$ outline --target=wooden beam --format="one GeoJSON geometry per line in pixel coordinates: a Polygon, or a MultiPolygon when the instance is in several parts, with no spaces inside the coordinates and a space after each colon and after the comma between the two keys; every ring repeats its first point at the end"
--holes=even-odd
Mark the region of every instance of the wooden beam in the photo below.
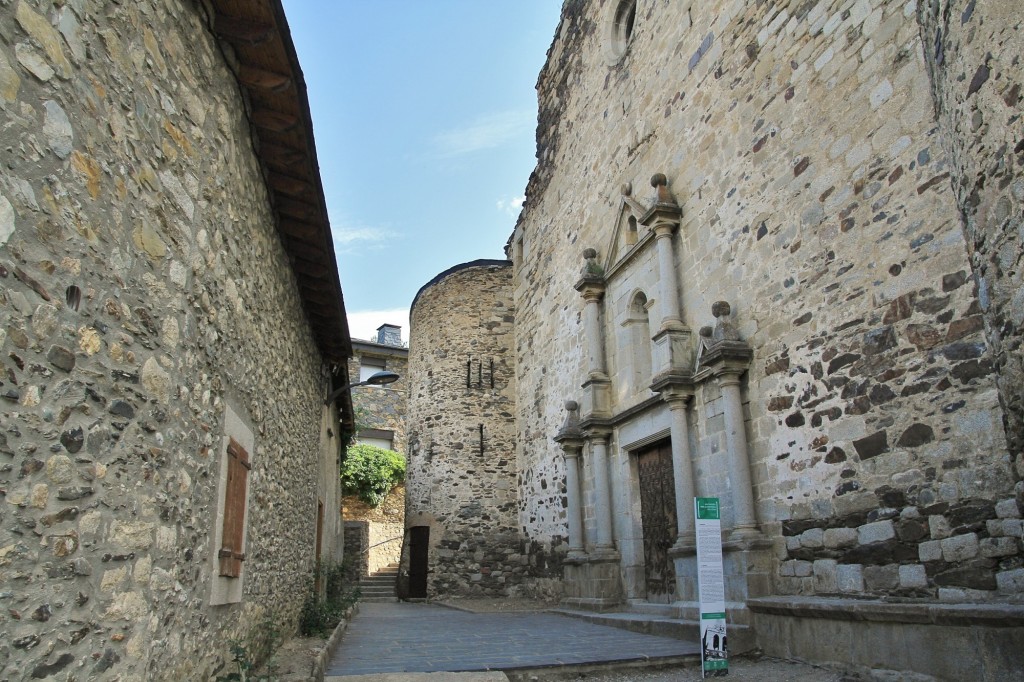
{"type": "Polygon", "coordinates": [[[280,229],[284,232],[291,238],[295,238],[303,240],[309,240],[318,238],[320,234],[320,228],[318,225],[282,217],[279,221],[280,229]]]}
{"type": "Polygon", "coordinates": [[[310,264],[324,264],[326,255],[324,251],[301,241],[290,239],[286,247],[292,255],[310,264]]]}
{"type": "Polygon", "coordinates": [[[259,109],[252,112],[252,122],[259,128],[278,133],[286,132],[296,127],[299,123],[299,118],[294,115],[270,109],[259,109]]]}
{"type": "Polygon", "coordinates": [[[266,70],[245,64],[241,64],[238,73],[239,80],[248,88],[275,92],[280,92],[288,88],[292,81],[290,74],[284,74],[266,70]]]}
{"type": "Polygon", "coordinates": [[[291,196],[299,198],[308,198],[312,197],[310,183],[306,180],[271,171],[268,174],[268,181],[270,185],[275,191],[291,196]]]}
{"type": "Polygon", "coordinates": [[[302,201],[298,201],[281,197],[276,197],[275,205],[278,211],[281,215],[285,216],[309,223],[319,223],[321,219],[319,207],[302,201]]]}
{"type": "Polygon", "coordinates": [[[260,146],[260,155],[269,166],[275,168],[291,168],[303,165],[306,160],[305,150],[289,148],[285,146],[268,143],[261,141],[260,146]]]}
{"type": "Polygon", "coordinates": [[[241,18],[217,14],[215,18],[214,31],[220,36],[232,42],[245,43],[255,45],[266,41],[275,33],[275,25],[263,23],[241,18]]]}

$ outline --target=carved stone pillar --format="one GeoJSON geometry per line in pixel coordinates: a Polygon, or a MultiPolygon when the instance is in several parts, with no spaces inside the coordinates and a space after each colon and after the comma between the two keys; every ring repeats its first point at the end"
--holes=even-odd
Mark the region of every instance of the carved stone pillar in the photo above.
{"type": "Polygon", "coordinates": [[[723,370],[717,378],[724,400],[724,411],[726,446],[729,456],[729,470],[732,487],[735,523],[729,539],[740,540],[760,535],[756,519],[754,502],[740,390],[740,371],[723,370]]]}
{"type": "Polygon", "coordinates": [[[604,556],[616,553],[612,532],[612,514],[611,493],[609,477],[608,447],[609,435],[608,431],[592,431],[588,434],[591,448],[591,464],[594,478],[596,534],[594,552],[596,556],[604,556]]]}
{"type": "Polygon", "coordinates": [[[588,248],[583,253],[585,261],[581,278],[574,287],[582,294],[584,301],[584,332],[587,348],[587,379],[583,386],[583,411],[585,415],[602,417],[610,414],[610,381],[605,370],[604,342],[600,316],[600,310],[605,291],[605,284],[602,267],[598,263],[596,250],[588,248]]]}
{"type": "Polygon", "coordinates": [[[579,428],[578,405],[575,401],[568,401],[565,406],[568,413],[564,425],[554,439],[562,446],[566,473],[566,488],[568,505],[567,512],[569,546],[566,561],[576,563],[586,559],[581,490],[580,486],[579,465],[580,457],[584,441],[582,432],[579,428]]]}
{"type": "Polygon", "coordinates": [[[653,227],[656,238],[657,257],[659,270],[659,291],[661,317],[660,330],[679,329],[683,324],[680,318],[680,307],[678,291],[678,280],[672,243],[672,236],[678,226],[678,222],[659,222],[653,227]]]}
{"type": "Polygon", "coordinates": [[[718,301],[713,304],[712,313],[717,319],[715,329],[705,328],[700,331],[705,344],[705,351],[701,360],[703,367],[714,376],[721,390],[723,401],[726,446],[734,512],[734,527],[729,539],[742,542],[761,538],[756,515],[740,388],[740,377],[746,371],[753,354],[748,345],[740,340],[739,333],[729,320],[731,309],[726,301],[718,301]]]}
{"type": "Polygon", "coordinates": [[[682,320],[682,313],[679,294],[679,278],[673,246],[673,236],[680,225],[682,210],[668,189],[666,176],[659,173],[652,177],[651,184],[656,190],[655,202],[640,219],[640,223],[651,228],[655,235],[658,267],[658,306],[660,318],[658,329],[652,337],[655,381],[664,376],[683,373],[692,369],[693,357],[690,339],[691,333],[682,320]]]}
{"type": "Polygon", "coordinates": [[[695,488],[689,439],[689,425],[687,415],[687,406],[691,395],[676,390],[663,394],[671,412],[670,428],[677,521],[677,538],[673,550],[684,552],[695,547],[695,529],[694,506],[695,488]]]}

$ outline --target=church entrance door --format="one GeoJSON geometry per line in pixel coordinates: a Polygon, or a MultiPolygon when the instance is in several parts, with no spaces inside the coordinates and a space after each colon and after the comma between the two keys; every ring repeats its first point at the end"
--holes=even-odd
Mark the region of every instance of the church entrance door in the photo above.
{"type": "Polygon", "coordinates": [[[670,442],[666,440],[639,452],[637,456],[638,465],[647,598],[649,602],[670,603],[674,600],[676,578],[674,564],[668,553],[676,538],[677,526],[672,459],[670,442]]]}

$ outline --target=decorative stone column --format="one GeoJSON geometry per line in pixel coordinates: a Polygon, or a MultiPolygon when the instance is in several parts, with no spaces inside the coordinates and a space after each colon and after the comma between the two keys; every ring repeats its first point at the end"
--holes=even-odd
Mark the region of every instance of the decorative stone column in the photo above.
{"type": "Polygon", "coordinates": [[[587,435],[591,449],[591,464],[594,478],[596,534],[595,543],[593,554],[596,558],[603,558],[615,554],[615,548],[612,531],[612,515],[611,492],[609,479],[608,444],[610,433],[606,430],[599,430],[593,429],[587,435]]]}
{"type": "Polygon", "coordinates": [[[584,301],[584,332],[587,348],[587,380],[583,385],[583,410],[585,415],[601,417],[610,415],[610,382],[605,369],[603,334],[601,325],[600,310],[605,291],[603,269],[597,261],[597,252],[591,248],[586,248],[583,253],[585,261],[581,278],[574,287],[582,294],[584,301]]]}
{"type": "Polygon", "coordinates": [[[700,334],[706,339],[710,337],[701,363],[715,378],[721,390],[723,401],[726,446],[730,479],[733,498],[734,524],[729,540],[743,542],[761,539],[761,534],[757,523],[744,421],[740,388],[740,377],[746,371],[752,357],[752,351],[739,337],[738,332],[728,319],[732,309],[726,301],[718,301],[712,305],[712,314],[718,319],[714,331],[704,328],[700,334]]]}
{"type": "Polygon", "coordinates": [[[666,175],[659,173],[652,177],[651,184],[656,190],[655,202],[640,219],[640,223],[651,228],[655,235],[658,266],[658,306],[661,317],[658,330],[652,338],[653,346],[654,373],[656,378],[691,370],[693,356],[690,339],[691,333],[682,320],[679,292],[679,279],[673,247],[673,237],[680,224],[682,210],[668,189],[666,175]]]}
{"type": "Polygon", "coordinates": [[[672,549],[676,552],[683,553],[695,549],[695,528],[694,505],[695,489],[689,439],[689,426],[687,414],[687,406],[692,395],[676,388],[665,392],[663,396],[669,407],[671,415],[670,429],[677,525],[677,539],[672,549]]]}
{"type": "Polygon", "coordinates": [[[584,441],[582,432],[579,427],[578,404],[574,401],[567,401],[565,405],[567,412],[566,420],[562,428],[554,439],[562,447],[566,473],[566,487],[568,503],[567,513],[568,519],[569,545],[566,562],[578,563],[586,559],[581,489],[580,491],[579,461],[584,441]]]}

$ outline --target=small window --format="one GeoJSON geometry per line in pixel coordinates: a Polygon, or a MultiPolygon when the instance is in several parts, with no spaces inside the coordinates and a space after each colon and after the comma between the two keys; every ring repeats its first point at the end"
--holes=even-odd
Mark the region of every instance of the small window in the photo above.
{"type": "Polygon", "coordinates": [[[616,6],[611,25],[611,47],[614,57],[619,58],[625,55],[633,32],[636,14],[636,0],[620,0],[616,6]]]}
{"type": "Polygon", "coordinates": [[[380,358],[366,357],[362,357],[360,361],[359,378],[360,382],[368,380],[373,375],[386,369],[386,363],[384,359],[380,358]]]}
{"type": "Polygon", "coordinates": [[[358,443],[377,447],[389,450],[394,450],[394,431],[381,429],[364,429],[359,432],[356,439],[358,443]]]}

